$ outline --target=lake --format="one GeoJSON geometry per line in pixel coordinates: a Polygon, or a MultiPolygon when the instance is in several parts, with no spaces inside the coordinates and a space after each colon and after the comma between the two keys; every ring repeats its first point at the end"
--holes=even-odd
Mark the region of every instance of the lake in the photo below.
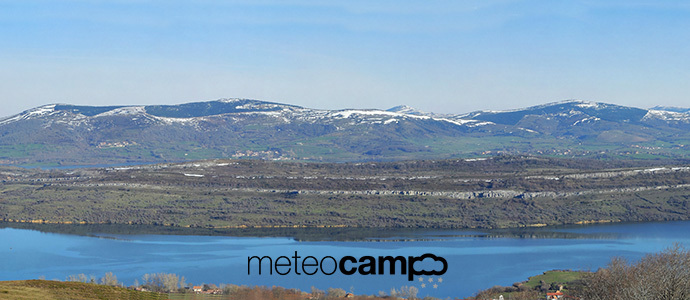
{"type": "MultiPolygon", "coordinates": [[[[607,264],[611,257],[618,255],[635,261],[647,253],[660,251],[677,243],[690,246],[690,222],[665,222],[661,223],[635,223],[506,230],[379,230],[350,231],[339,229],[324,229],[303,238],[299,229],[290,232],[265,230],[256,236],[229,236],[166,234],[135,234],[124,234],[111,230],[85,227],[81,235],[43,232],[35,229],[16,228],[11,224],[0,224],[0,280],[36,279],[43,276],[47,279],[65,280],[67,276],[81,273],[101,277],[107,272],[113,272],[119,280],[129,285],[146,273],[174,273],[185,277],[187,282],[197,285],[201,283],[278,286],[309,291],[312,286],[324,290],[330,287],[340,288],[360,294],[376,294],[380,291],[387,293],[402,286],[416,286],[419,290],[418,296],[451,297],[466,297],[494,285],[508,285],[552,269],[594,270],[607,264]],[[295,274],[293,269],[288,275],[268,274],[267,267],[260,276],[254,271],[248,276],[248,256],[269,256],[274,260],[283,255],[293,261],[296,250],[299,256],[298,263],[307,256],[312,256],[319,260],[328,256],[338,260],[346,255],[358,258],[365,256],[419,256],[429,252],[447,260],[447,272],[439,276],[422,276],[426,287],[422,286],[417,275],[412,282],[398,270],[396,274],[370,275],[345,275],[339,272],[329,276],[318,272],[314,275],[295,274]]],[[[435,268],[439,263],[425,261],[418,266],[435,268]]],[[[336,267],[327,258],[323,267],[328,271],[336,267]]],[[[350,261],[347,266],[358,266],[350,261]]]]}

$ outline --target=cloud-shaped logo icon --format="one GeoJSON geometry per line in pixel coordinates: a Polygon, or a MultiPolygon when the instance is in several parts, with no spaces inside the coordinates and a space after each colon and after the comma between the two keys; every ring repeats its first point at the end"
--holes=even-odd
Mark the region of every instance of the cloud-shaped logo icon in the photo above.
{"type": "Polygon", "coordinates": [[[448,265],[447,261],[443,258],[430,253],[426,253],[418,257],[408,257],[408,281],[412,281],[416,275],[443,275],[447,271],[448,265]],[[430,258],[437,262],[441,262],[443,266],[440,271],[434,269],[429,271],[424,269],[420,270],[415,270],[415,263],[419,262],[423,262],[426,258],[430,258]]]}

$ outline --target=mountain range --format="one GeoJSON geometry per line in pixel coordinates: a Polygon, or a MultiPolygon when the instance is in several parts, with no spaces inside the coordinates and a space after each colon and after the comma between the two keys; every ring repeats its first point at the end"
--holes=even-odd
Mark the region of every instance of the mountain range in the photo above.
{"type": "Polygon", "coordinates": [[[499,111],[478,111],[459,115],[423,112],[407,106],[399,106],[386,110],[359,109],[323,110],[278,103],[246,99],[222,99],[220,100],[172,105],[128,106],[83,106],[63,104],[44,105],[0,120],[0,164],[52,166],[59,165],[145,163],[216,158],[254,158],[279,160],[326,161],[333,162],[460,158],[469,158],[505,154],[521,154],[555,156],[581,156],[599,158],[687,158],[690,153],[690,109],[658,106],[651,109],[645,109],[579,100],[570,100],[518,109],[499,111]]]}

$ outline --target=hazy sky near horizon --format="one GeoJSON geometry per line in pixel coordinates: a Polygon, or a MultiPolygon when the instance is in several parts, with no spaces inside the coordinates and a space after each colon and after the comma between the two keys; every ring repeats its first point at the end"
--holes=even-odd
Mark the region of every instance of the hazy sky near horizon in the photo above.
{"type": "Polygon", "coordinates": [[[360,0],[332,1],[288,0],[187,1],[88,0],[36,0],[0,1],[0,118],[49,102],[91,105],[170,104],[226,98],[250,98],[327,109],[358,108],[387,108],[404,103],[422,110],[443,113],[461,113],[475,110],[515,108],[568,99],[581,99],[647,108],[655,105],[690,106],[690,1],[593,0],[589,1],[432,0],[418,1],[392,0],[360,0]]]}

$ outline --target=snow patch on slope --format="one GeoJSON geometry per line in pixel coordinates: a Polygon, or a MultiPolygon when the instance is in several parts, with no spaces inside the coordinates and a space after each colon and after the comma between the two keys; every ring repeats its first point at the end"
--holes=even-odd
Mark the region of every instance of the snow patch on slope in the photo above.
{"type": "Polygon", "coordinates": [[[22,120],[26,120],[35,118],[51,114],[55,112],[55,108],[56,104],[49,104],[51,105],[46,105],[34,108],[23,112],[14,116],[9,117],[0,121],[0,125],[8,124],[17,121],[22,120]]]}
{"type": "Polygon", "coordinates": [[[118,108],[93,116],[96,117],[114,116],[121,115],[137,115],[146,113],[145,107],[143,106],[128,106],[124,107],[118,108]]]}
{"type": "Polygon", "coordinates": [[[352,109],[348,110],[344,110],[327,113],[324,117],[343,119],[354,118],[358,117],[366,119],[364,123],[379,124],[389,124],[393,122],[397,123],[404,118],[423,120],[431,120],[449,123],[460,126],[474,127],[495,124],[492,122],[475,120],[471,119],[462,119],[458,118],[456,119],[442,118],[427,116],[402,113],[398,112],[375,110],[357,110],[352,109]],[[386,118],[390,118],[385,121],[382,120],[386,118]]]}
{"type": "Polygon", "coordinates": [[[570,100],[566,100],[539,105],[523,108],[512,109],[504,110],[485,110],[479,111],[472,113],[466,115],[471,116],[477,116],[483,113],[486,114],[492,114],[503,113],[516,112],[541,109],[553,106],[565,104],[572,104],[575,106],[582,108],[593,108],[598,109],[605,108],[607,104],[595,102],[582,100],[570,100]]]}
{"type": "Polygon", "coordinates": [[[597,117],[588,117],[577,121],[572,124],[572,126],[574,126],[581,123],[583,124],[585,123],[589,123],[597,121],[600,121],[601,119],[597,117]]]}
{"type": "Polygon", "coordinates": [[[199,120],[202,120],[204,117],[179,118],[164,117],[154,116],[150,116],[154,119],[162,122],[168,124],[176,124],[193,125],[197,125],[199,120]]]}
{"type": "Polygon", "coordinates": [[[577,100],[579,101],[575,106],[582,108],[596,108],[594,109],[600,108],[600,106],[599,104],[594,102],[585,101],[577,100]]]}
{"type": "Polygon", "coordinates": [[[406,105],[399,105],[386,110],[386,111],[400,113],[409,115],[428,116],[434,116],[437,114],[422,111],[406,105]]]}
{"type": "Polygon", "coordinates": [[[683,121],[687,122],[690,121],[690,114],[684,113],[675,112],[658,110],[648,110],[647,114],[641,119],[643,120],[654,119],[658,119],[666,121],[683,121]]]}
{"type": "Polygon", "coordinates": [[[237,102],[242,100],[243,99],[235,98],[225,98],[217,100],[218,102],[227,103],[232,103],[237,102]]]}
{"type": "Polygon", "coordinates": [[[401,117],[406,117],[420,119],[432,119],[428,116],[424,116],[412,115],[394,112],[377,110],[342,110],[340,111],[333,112],[329,114],[329,117],[340,118],[350,118],[353,116],[380,116],[401,117]]]}
{"type": "Polygon", "coordinates": [[[449,119],[441,118],[439,119],[435,119],[435,120],[448,122],[460,126],[474,127],[487,125],[494,124],[493,122],[489,122],[470,119],[455,119],[453,120],[449,119]]]}

